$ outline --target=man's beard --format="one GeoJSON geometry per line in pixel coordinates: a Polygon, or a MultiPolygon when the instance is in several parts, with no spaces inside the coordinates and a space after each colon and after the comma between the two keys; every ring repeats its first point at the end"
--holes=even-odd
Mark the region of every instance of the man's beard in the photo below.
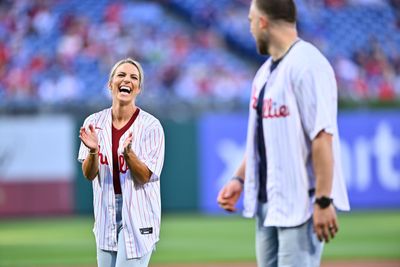
{"type": "Polygon", "coordinates": [[[269,40],[267,36],[259,36],[256,40],[257,50],[259,54],[269,56],[269,40]]]}

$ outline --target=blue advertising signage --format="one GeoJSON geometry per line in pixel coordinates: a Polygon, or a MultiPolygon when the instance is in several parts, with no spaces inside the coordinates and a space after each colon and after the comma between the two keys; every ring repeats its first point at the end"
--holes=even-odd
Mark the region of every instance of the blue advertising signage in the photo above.
{"type": "MultiPolygon", "coordinates": [[[[245,141],[247,129],[247,117],[239,114],[217,115],[214,114],[202,117],[199,121],[199,154],[200,186],[200,207],[201,211],[214,213],[221,211],[216,202],[217,196],[220,189],[232,176],[235,172],[244,156],[245,146],[245,141]]],[[[242,198],[238,201],[242,205],[242,198]]]]}
{"type": "MultiPolygon", "coordinates": [[[[384,208],[400,208],[400,111],[362,111],[358,112],[340,112],[338,119],[341,142],[341,150],[344,176],[345,176],[352,209],[363,208],[373,209],[384,208]]],[[[201,211],[208,213],[222,212],[216,202],[217,195],[220,189],[232,176],[238,167],[244,155],[247,126],[247,116],[243,114],[209,114],[202,117],[199,122],[199,135],[200,183],[201,211]]],[[[239,210],[243,201],[239,201],[239,210]]]]}

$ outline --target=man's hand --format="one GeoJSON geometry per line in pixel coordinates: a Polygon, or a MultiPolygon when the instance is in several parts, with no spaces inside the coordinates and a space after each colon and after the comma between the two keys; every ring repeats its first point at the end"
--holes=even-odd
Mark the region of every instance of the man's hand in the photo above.
{"type": "Polygon", "coordinates": [[[322,210],[317,204],[314,204],[314,212],[313,216],[314,230],[316,233],[318,238],[321,242],[324,241],[328,243],[330,240],[334,238],[337,233],[339,229],[338,224],[335,208],[332,204],[328,207],[322,210]]]}
{"type": "Polygon", "coordinates": [[[217,198],[217,201],[220,207],[230,212],[234,212],[236,211],[236,207],[235,206],[240,196],[243,189],[242,185],[237,179],[233,179],[228,182],[220,191],[217,198]]]}

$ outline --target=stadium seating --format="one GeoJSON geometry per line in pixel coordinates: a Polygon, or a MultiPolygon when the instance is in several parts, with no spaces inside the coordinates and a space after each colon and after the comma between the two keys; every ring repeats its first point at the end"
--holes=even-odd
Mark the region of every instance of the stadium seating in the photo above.
{"type": "MultiPolygon", "coordinates": [[[[215,103],[225,105],[232,102],[246,104],[252,78],[261,61],[266,60],[255,54],[254,42],[249,32],[247,17],[249,0],[194,1],[165,0],[117,2],[108,0],[84,1],[77,0],[45,1],[26,1],[18,0],[0,2],[0,107],[21,106],[45,106],[55,108],[68,104],[98,104],[109,102],[110,95],[107,89],[108,71],[117,60],[129,56],[134,57],[142,63],[145,71],[145,93],[141,97],[142,101],[151,103],[155,101],[185,102],[190,104],[215,103]]],[[[314,42],[327,56],[337,70],[341,97],[358,100],[373,99],[389,100],[400,97],[400,55],[400,34],[394,9],[389,4],[375,5],[348,4],[338,7],[322,5],[312,6],[309,0],[297,0],[299,15],[299,29],[304,39],[314,42]],[[353,70],[354,75],[342,77],[342,66],[353,70]],[[359,59],[363,57],[374,59],[367,62],[359,59]]]]}

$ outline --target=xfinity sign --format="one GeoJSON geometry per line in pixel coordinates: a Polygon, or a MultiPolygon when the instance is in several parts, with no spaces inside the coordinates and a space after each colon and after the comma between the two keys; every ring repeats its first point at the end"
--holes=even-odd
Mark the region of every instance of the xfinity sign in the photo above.
{"type": "MultiPolygon", "coordinates": [[[[340,113],[338,119],[341,142],[341,148],[343,172],[346,180],[351,205],[353,209],[362,208],[400,208],[400,112],[365,112],[358,112],[340,113]]],[[[215,201],[219,188],[231,177],[243,157],[247,124],[247,116],[242,115],[210,115],[202,118],[199,129],[200,144],[201,180],[202,185],[200,194],[202,198],[202,209],[207,212],[216,212],[220,211],[215,201]]]]}

